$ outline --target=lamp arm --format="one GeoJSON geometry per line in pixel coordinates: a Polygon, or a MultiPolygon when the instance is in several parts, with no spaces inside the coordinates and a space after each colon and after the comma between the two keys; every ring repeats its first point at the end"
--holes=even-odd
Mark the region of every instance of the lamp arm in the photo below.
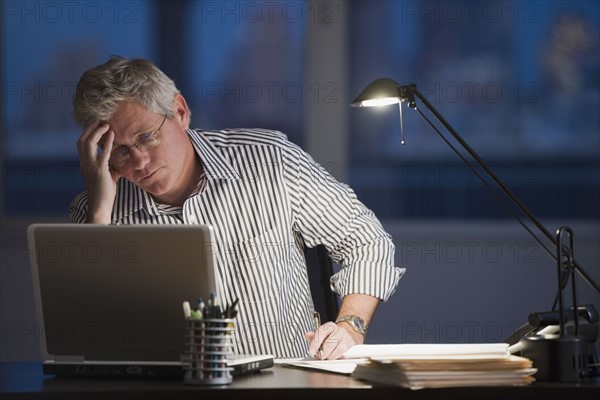
{"type": "MultiPolygon", "coordinates": [[[[517,197],[500,179],[485,162],[475,151],[444,118],[422,94],[418,90],[414,84],[401,85],[398,90],[401,97],[409,101],[409,107],[416,108],[414,97],[416,96],[444,127],[461,146],[477,163],[496,184],[501,190],[511,201],[543,234],[556,248],[558,245],[558,241],[550,232],[528,209],[517,197]]],[[[600,287],[586,271],[581,267],[577,261],[573,259],[572,262],[573,267],[583,278],[583,279],[600,294],[600,287]]],[[[533,234],[527,227],[526,229],[535,240],[543,246],[538,237],[533,234]]],[[[553,259],[556,256],[552,255],[553,259]]]]}

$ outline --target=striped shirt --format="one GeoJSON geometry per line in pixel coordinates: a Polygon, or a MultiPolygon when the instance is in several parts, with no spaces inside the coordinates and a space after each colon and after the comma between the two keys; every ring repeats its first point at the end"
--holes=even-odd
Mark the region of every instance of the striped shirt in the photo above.
{"type": "MultiPolygon", "coordinates": [[[[308,155],[279,132],[261,129],[202,131],[189,129],[188,134],[205,170],[195,192],[179,207],[157,204],[151,196],[123,178],[119,179],[112,218],[114,224],[208,224],[213,226],[218,250],[216,254],[218,296],[227,305],[239,297],[235,351],[250,354],[272,354],[278,357],[305,357],[308,353],[308,346],[303,333],[313,330],[313,307],[303,248],[323,244],[334,261],[342,267],[331,279],[332,289],[342,297],[351,293],[367,294],[386,301],[393,293],[404,269],[394,267],[394,244],[373,213],[362,204],[348,186],[337,181],[308,155]]],[[[87,196],[84,191],[74,199],[69,210],[71,222],[81,223],[85,221],[87,210],[87,196]]]]}

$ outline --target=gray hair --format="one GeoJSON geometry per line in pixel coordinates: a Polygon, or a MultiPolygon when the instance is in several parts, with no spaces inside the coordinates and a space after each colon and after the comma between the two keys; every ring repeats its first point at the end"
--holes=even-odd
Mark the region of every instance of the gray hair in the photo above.
{"type": "Polygon", "coordinates": [[[96,120],[106,121],[111,117],[120,102],[135,102],[145,107],[148,111],[173,118],[173,99],[179,92],[172,80],[150,61],[143,59],[128,59],[118,56],[112,56],[107,62],[85,72],[81,77],[77,85],[73,101],[74,107],[74,119],[82,127],[86,127],[96,120]]]}

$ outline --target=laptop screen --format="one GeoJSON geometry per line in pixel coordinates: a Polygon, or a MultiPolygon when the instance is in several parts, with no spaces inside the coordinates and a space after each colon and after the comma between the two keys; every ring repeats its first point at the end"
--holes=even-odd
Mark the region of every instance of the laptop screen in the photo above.
{"type": "Polygon", "coordinates": [[[37,316],[42,332],[42,355],[44,360],[63,361],[111,361],[178,362],[184,347],[185,324],[182,308],[182,301],[195,301],[200,295],[207,299],[216,287],[214,260],[215,245],[211,227],[206,225],[130,225],[114,226],[82,224],[34,224],[29,227],[28,233],[37,316]]]}

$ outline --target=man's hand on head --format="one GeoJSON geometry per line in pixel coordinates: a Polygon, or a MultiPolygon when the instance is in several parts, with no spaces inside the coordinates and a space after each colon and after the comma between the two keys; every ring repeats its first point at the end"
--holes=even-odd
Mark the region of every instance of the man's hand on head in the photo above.
{"type": "Polygon", "coordinates": [[[120,176],[117,171],[109,166],[109,160],[115,135],[106,122],[96,121],[84,129],[77,142],[77,146],[80,162],[80,169],[85,182],[88,199],[88,214],[86,222],[107,224],[111,222],[111,215],[116,193],[116,183],[120,176]]]}

